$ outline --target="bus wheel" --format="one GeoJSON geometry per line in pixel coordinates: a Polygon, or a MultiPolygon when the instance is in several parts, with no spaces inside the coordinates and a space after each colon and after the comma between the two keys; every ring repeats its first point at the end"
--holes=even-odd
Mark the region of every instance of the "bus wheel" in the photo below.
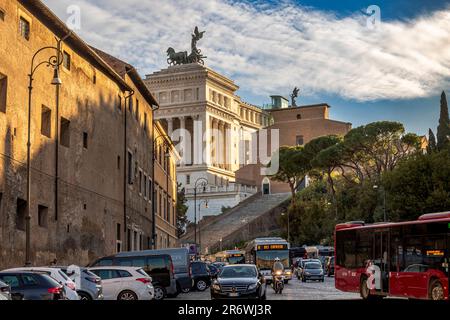
{"type": "Polygon", "coordinates": [[[441,282],[437,279],[436,279],[432,281],[429,288],[429,299],[434,300],[444,300],[444,291],[441,282]]]}

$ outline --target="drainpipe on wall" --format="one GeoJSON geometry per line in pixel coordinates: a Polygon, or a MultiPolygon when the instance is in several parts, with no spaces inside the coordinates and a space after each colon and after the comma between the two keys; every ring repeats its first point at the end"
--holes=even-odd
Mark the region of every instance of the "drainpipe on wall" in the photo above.
{"type": "Polygon", "coordinates": [[[122,251],[126,251],[128,238],[127,237],[127,183],[128,185],[127,178],[127,162],[128,160],[127,153],[127,100],[131,99],[135,92],[132,90],[129,95],[124,97],[124,153],[123,155],[124,159],[123,164],[124,162],[123,171],[124,169],[123,182],[123,209],[124,237],[122,243],[122,251]]]}
{"type": "MultiPolygon", "coordinates": [[[[57,222],[59,212],[58,208],[59,188],[58,182],[59,178],[59,136],[60,132],[59,127],[59,114],[60,92],[60,86],[56,86],[55,91],[56,89],[55,96],[55,119],[56,117],[55,126],[55,165],[54,198],[54,218],[57,222]]],[[[57,51],[56,55],[57,59],[57,65],[56,67],[59,75],[59,70],[61,62],[60,59],[61,58],[59,52],[62,52],[61,47],[62,42],[72,35],[72,31],[69,31],[63,38],[59,39],[56,38],[57,42],[57,51]]]]}
{"type": "Polygon", "coordinates": [[[155,200],[156,195],[155,186],[155,153],[154,142],[155,144],[154,129],[155,123],[154,116],[154,112],[159,109],[158,105],[154,106],[153,105],[152,111],[151,132],[152,146],[151,150],[152,150],[152,201],[152,249],[156,249],[157,242],[156,231],[156,218],[155,209],[156,211],[155,200]]]}

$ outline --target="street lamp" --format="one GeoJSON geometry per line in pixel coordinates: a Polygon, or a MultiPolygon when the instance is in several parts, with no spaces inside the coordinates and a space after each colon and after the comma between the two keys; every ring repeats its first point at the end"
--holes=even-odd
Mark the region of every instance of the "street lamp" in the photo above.
{"type": "MultiPolygon", "coordinates": [[[[155,183],[155,174],[156,152],[156,147],[158,146],[157,141],[161,138],[166,138],[170,140],[170,136],[166,135],[160,135],[153,140],[152,160],[152,249],[156,249],[157,242],[156,231],[156,211],[155,200],[156,196],[155,183]]],[[[164,142],[164,147],[166,148],[165,157],[168,161],[170,157],[169,146],[165,140],[164,142]]],[[[166,173],[166,181],[167,193],[169,193],[168,181],[169,179],[169,164],[168,162],[166,173]]],[[[168,210],[169,201],[167,196],[166,210],[168,210]]]]}
{"type": "MultiPolygon", "coordinates": [[[[199,212],[199,216],[198,223],[200,222],[202,218],[201,215],[201,206],[204,202],[205,206],[205,208],[208,208],[208,201],[207,199],[205,200],[200,201],[198,208],[199,212]]],[[[199,243],[200,253],[201,251],[201,232],[200,227],[198,231],[199,237],[199,243]]]]}
{"type": "Polygon", "coordinates": [[[373,189],[376,190],[378,190],[380,188],[383,192],[383,210],[384,222],[388,221],[387,220],[386,207],[386,191],[384,187],[383,186],[373,185],[373,189]]]}
{"type": "Polygon", "coordinates": [[[194,184],[194,242],[197,246],[197,193],[198,183],[201,182],[201,184],[203,192],[205,192],[206,188],[207,183],[208,185],[208,181],[206,178],[202,177],[201,177],[197,179],[194,184]]]}
{"type": "Polygon", "coordinates": [[[32,58],[31,63],[30,72],[28,75],[29,79],[28,94],[28,106],[27,151],[27,187],[26,185],[27,199],[26,230],[25,261],[25,266],[31,266],[31,120],[32,98],[33,83],[34,79],[33,77],[38,68],[43,65],[54,68],[53,78],[51,82],[52,85],[58,86],[62,84],[62,82],[59,76],[59,67],[63,61],[63,54],[60,49],[61,40],[58,40],[58,44],[57,47],[49,46],[44,47],[36,51],[32,58]],[[47,59],[35,65],[35,60],[39,53],[50,49],[56,51],[56,55],[52,55],[47,59]]]}

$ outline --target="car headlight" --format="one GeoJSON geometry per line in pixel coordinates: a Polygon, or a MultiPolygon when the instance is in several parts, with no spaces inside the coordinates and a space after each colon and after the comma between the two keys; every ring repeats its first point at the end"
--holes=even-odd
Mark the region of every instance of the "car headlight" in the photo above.
{"type": "Polygon", "coordinates": [[[221,289],[219,284],[215,283],[216,284],[213,284],[212,288],[217,291],[220,291],[221,289]]]}
{"type": "Polygon", "coordinates": [[[277,271],[276,270],[275,275],[279,275],[278,276],[282,274],[282,272],[281,271],[277,271]]]}
{"type": "Polygon", "coordinates": [[[248,290],[252,290],[256,289],[257,285],[257,283],[253,283],[255,284],[251,284],[248,286],[248,290]]]}
{"type": "Polygon", "coordinates": [[[286,271],[286,274],[289,275],[291,274],[291,271],[286,271]]]}

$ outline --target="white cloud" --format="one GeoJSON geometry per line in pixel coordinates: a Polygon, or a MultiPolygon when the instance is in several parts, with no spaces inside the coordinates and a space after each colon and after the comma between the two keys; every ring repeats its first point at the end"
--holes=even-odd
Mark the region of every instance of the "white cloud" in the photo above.
{"type": "Polygon", "coordinates": [[[217,0],[200,1],[196,0],[166,0],[162,1],[122,0],[44,0],[46,4],[63,20],[67,19],[66,9],[69,5],[78,4],[81,8],[81,29],[78,33],[89,43],[130,62],[138,68],[143,75],[166,67],[165,51],[170,45],[178,51],[189,51],[191,31],[195,25],[207,32],[198,45],[208,57],[206,65],[234,79],[241,88],[261,96],[288,91],[294,86],[300,86],[303,94],[336,94],[344,98],[361,101],[426,97],[448,87],[450,83],[450,9],[404,22],[382,22],[381,27],[374,30],[367,29],[365,17],[361,14],[339,19],[332,14],[313,10],[285,2],[277,7],[249,5],[217,0]]]}

